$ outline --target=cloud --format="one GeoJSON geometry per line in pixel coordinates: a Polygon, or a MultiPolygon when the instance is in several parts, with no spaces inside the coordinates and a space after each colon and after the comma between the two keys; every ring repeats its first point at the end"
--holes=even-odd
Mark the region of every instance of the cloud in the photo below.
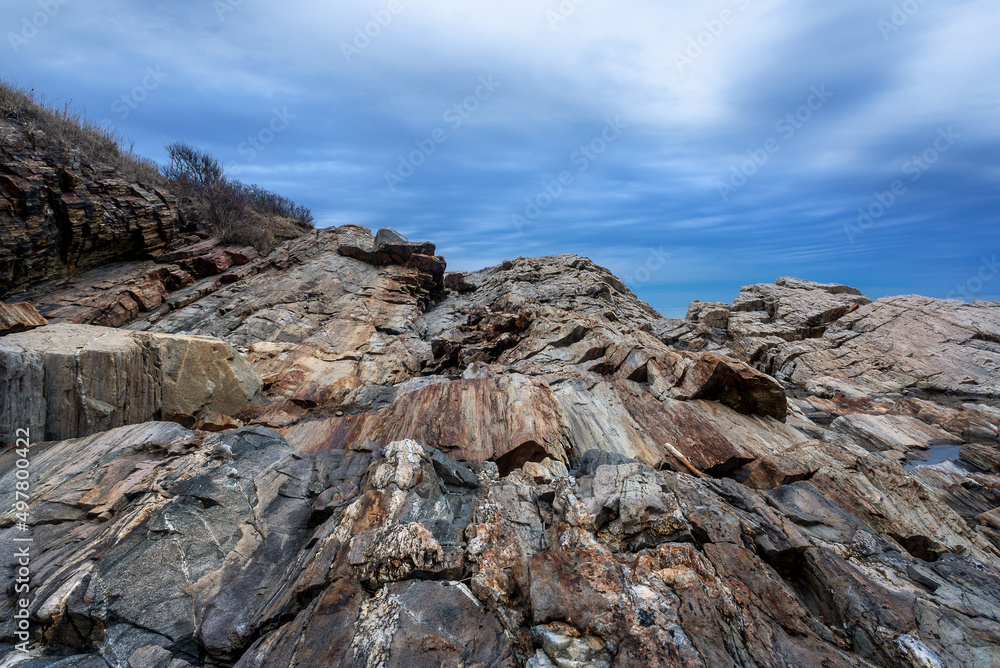
{"type": "MultiPolygon", "coordinates": [[[[23,50],[4,58],[3,75],[112,119],[143,153],[162,160],[164,142],[180,139],[207,148],[244,177],[310,205],[321,223],[398,227],[408,235],[435,240],[452,267],[467,269],[518,255],[578,252],[626,276],[643,265],[651,248],[669,250],[672,259],[634,289],[655,306],[673,309],[691,299],[731,298],[737,285],[789,275],[854,283],[878,296],[888,291],[942,295],[977,266],[983,251],[1000,247],[998,178],[1000,55],[992,44],[1000,26],[1000,7],[984,0],[924,2],[896,26],[891,2],[798,3],[721,0],[700,4],[642,1],[616,5],[589,0],[464,3],[445,0],[385,0],[339,4],[309,0],[291,5],[223,0],[225,12],[212,0],[71,0],[23,50]],[[950,127],[961,136],[880,218],[852,240],[844,228],[896,179],[909,179],[906,163],[932,146],[939,129],[950,127]],[[159,65],[171,75],[123,120],[115,116],[110,104],[137,85],[146,66],[159,65]],[[519,229],[510,221],[567,169],[574,178],[531,224],[519,229]],[[572,157],[616,117],[629,127],[581,172],[572,157]],[[448,134],[393,191],[386,181],[439,128],[448,134]],[[277,110],[287,109],[295,117],[253,156],[245,150],[277,110]],[[455,127],[445,115],[475,95],[482,76],[500,85],[455,127]],[[719,191],[772,138],[778,147],[724,200],[719,191]],[[819,85],[834,93],[804,121],[794,118],[819,85]],[[778,123],[792,114],[794,134],[778,123]]],[[[37,0],[11,0],[4,35],[37,9],[37,0]]]]}

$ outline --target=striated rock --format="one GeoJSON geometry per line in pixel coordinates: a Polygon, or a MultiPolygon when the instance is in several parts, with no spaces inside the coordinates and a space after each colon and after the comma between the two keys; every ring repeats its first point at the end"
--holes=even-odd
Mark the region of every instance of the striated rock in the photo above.
{"type": "Polygon", "coordinates": [[[123,425],[141,423],[158,417],[190,423],[207,413],[220,412],[235,415],[246,410],[262,388],[259,377],[229,344],[211,338],[176,335],[155,335],[90,326],[58,324],[0,338],[0,382],[6,389],[0,401],[0,429],[9,434],[22,427],[47,440],[58,440],[95,433],[123,425]]]}
{"type": "MultiPolygon", "coordinates": [[[[790,279],[744,289],[734,305],[693,305],[690,321],[663,319],[604,268],[576,255],[520,258],[478,271],[447,274],[432,245],[346,225],[287,242],[264,259],[205,239],[151,260],[81,273],[79,282],[30,298],[50,320],[107,318],[130,327],[70,347],[48,365],[74,380],[77,367],[111,415],[136,410],[136,421],[169,417],[185,423],[143,423],[33,446],[31,525],[36,545],[32,632],[40,664],[194,666],[830,666],[997,665],[1000,661],[1000,478],[996,473],[1000,411],[988,391],[994,369],[988,362],[993,306],[906,298],[874,302],[849,287],[790,279]],[[124,383],[140,380],[159,403],[116,404],[107,396],[120,368],[124,383]]],[[[15,490],[14,451],[0,452],[0,494],[15,490]]],[[[15,511],[0,509],[1,556],[18,530],[15,511]]],[[[11,611],[0,610],[0,643],[12,641],[11,611]]],[[[0,338],[2,347],[53,326],[0,338]]],[[[11,353],[17,361],[34,354],[24,345],[11,353]]],[[[11,570],[0,570],[0,584],[10,588],[11,570]]],[[[11,386],[30,387],[27,370],[11,386]]]]}
{"type": "Polygon", "coordinates": [[[796,383],[817,375],[846,378],[875,392],[891,392],[905,389],[1000,398],[1000,338],[1000,304],[979,302],[972,306],[955,300],[941,300],[914,296],[883,298],[846,316],[830,327],[824,337],[781,350],[773,359],[774,370],[796,383]]]}
{"type": "Polygon", "coordinates": [[[79,271],[126,259],[155,256],[165,252],[174,236],[177,223],[177,200],[166,191],[142,184],[128,183],[107,166],[83,164],[60,153],[43,150],[38,146],[41,131],[36,129],[33,136],[17,123],[0,119],[0,145],[3,149],[3,160],[0,164],[0,295],[49,279],[64,279],[79,271]]]}
{"type": "MultiPolygon", "coordinates": [[[[41,494],[32,511],[37,591],[30,610],[35,637],[83,666],[113,655],[170,666],[389,665],[819,666],[904,666],[934,656],[944,665],[988,665],[1000,659],[1000,572],[980,559],[977,544],[966,542],[969,555],[947,554],[932,562],[910,555],[848,506],[829,501],[811,480],[759,493],[730,480],[702,480],[596,454],[578,474],[541,486],[520,471],[501,481],[478,469],[479,485],[455,484],[437,473],[462,465],[413,441],[395,441],[383,449],[296,453],[274,432],[257,426],[202,436],[169,422],[124,427],[86,438],[34,446],[34,476],[41,494]]],[[[10,451],[0,454],[0,492],[9,493],[15,480],[10,451]]],[[[13,531],[12,510],[0,514],[5,550],[13,531]]],[[[894,521],[903,507],[884,503],[883,521],[894,521]]],[[[0,622],[0,633],[9,638],[10,622],[0,622]]],[[[826,445],[832,463],[840,446],[826,445]]]]}
{"type": "Polygon", "coordinates": [[[943,430],[926,424],[915,418],[895,415],[876,415],[852,414],[838,418],[831,424],[831,429],[851,436],[854,441],[875,450],[898,450],[904,452],[912,448],[927,449],[934,445],[951,443],[959,444],[962,442],[943,430]]]}
{"type": "Polygon", "coordinates": [[[46,325],[47,322],[30,303],[22,303],[6,304],[0,301],[0,336],[10,333],[18,332],[46,325]]]}

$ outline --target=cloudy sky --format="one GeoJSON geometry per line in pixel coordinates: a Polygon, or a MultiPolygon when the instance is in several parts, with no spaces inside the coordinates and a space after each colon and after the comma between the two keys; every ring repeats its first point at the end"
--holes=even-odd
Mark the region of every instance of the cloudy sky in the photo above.
{"type": "Polygon", "coordinates": [[[1000,300],[1000,272],[993,263],[1000,246],[1000,6],[993,0],[841,0],[834,2],[719,0],[705,2],[574,0],[382,0],[353,2],[232,0],[4,0],[0,76],[82,109],[135,140],[136,151],[162,162],[165,142],[181,140],[209,150],[241,179],[281,192],[311,207],[320,225],[393,226],[412,239],[433,240],[453,269],[475,269],[514,257],[576,252],[610,268],[663,314],[681,315],[690,299],[731,301],[740,286],[788,275],[855,285],[874,297],[907,293],[1000,300]]]}

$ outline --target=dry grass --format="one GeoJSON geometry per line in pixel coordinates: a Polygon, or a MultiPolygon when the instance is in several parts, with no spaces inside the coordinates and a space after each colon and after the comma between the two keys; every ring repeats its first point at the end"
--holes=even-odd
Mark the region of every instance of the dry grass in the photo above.
{"type": "Polygon", "coordinates": [[[26,90],[0,78],[0,117],[22,124],[33,138],[37,136],[42,150],[65,153],[75,149],[83,161],[92,165],[105,164],[113,168],[126,180],[146,185],[163,187],[167,185],[167,181],[154,161],[136,154],[133,150],[133,143],[116,131],[103,127],[86,117],[83,111],[72,109],[68,103],[59,108],[46,103],[43,97],[36,96],[33,90],[26,90]]]}
{"type": "Polygon", "coordinates": [[[220,163],[205,152],[178,142],[167,145],[172,161],[162,172],[154,161],[136,154],[133,149],[134,144],[115,130],[101,126],[67,104],[60,108],[47,103],[44,98],[0,78],[0,116],[23,126],[38,150],[66,156],[68,163],[71,152],[83,162],[93,166],[106,165],[127,181],[164,188],[178,194],[184,207],[213,234],[232,244],[251,245],[263,254],[269,253],[281,241],[297,237],[312,229],[312,216],[308,209],[272,192],[225,177],[220,163]]]}

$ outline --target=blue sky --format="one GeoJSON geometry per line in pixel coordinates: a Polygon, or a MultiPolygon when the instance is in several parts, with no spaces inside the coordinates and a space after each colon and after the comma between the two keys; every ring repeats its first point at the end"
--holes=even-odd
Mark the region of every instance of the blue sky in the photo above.
{"type": "Polygon", "coordinates": [[[1000,6],[993,0],[842,0],[838,2],[727,0],[697,3],[592,0],[476,2],[417,0],[268,3],[252,0],[6,0],[0,75],[115,126],[145,155],[162,162],[165,142],[180,140],[208,149],[240,178],[280,192],[311,207],[319,223],[395,227],[411,238],[434,241],[453,269],[476,269],[508,258],[573,252],[607,266],[664,315],[682,315],[690,299],[731,301],[740,286],[786,275],[852,284],[874,297],[910,293],[946,297],[960,287],[970,297],[1000,300],[1000,272],[993,264],[1000,245],[1000,6]]]}

